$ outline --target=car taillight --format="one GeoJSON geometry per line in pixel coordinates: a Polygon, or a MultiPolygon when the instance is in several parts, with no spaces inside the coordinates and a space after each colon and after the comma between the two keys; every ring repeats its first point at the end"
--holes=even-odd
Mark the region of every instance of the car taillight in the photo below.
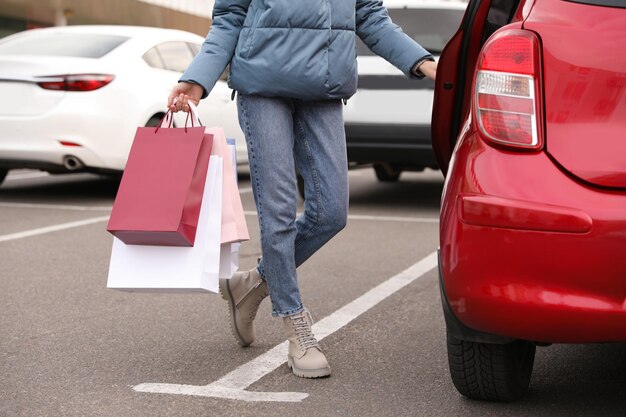
{"type": "Polygon", "coordinates": [[[541,109],[541,69],[539,40],[533,32],[519,29],[502,30],[490,38],[483,48],[478,59],[474,91],[474,103],[475,115],[479,128],[485,139],[494,143],[520,149],[540,149],[543,145],[541,109]]]}
{"type": "Polygon", "coordinates": [[[99,89],[107,85],[115,78],[113,75],[93,74],[77,74],[73,75],[63,75],[40,77],[37,79],[37,83],[41,88],[50,90],[71,91],[91,91],[99,89]]]}

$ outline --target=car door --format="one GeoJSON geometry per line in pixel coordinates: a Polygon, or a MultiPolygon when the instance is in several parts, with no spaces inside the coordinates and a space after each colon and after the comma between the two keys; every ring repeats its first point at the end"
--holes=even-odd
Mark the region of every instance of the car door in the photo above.
{"type": "Polygon", "coordinates": [[[433,148],[440,168],[445,176],[457,137],[465,120],[467,119],[471,94],[470,94],[476,61],[481,48],[490,35],[504,25],[516,22],[521,22],[528,13],[534,0],[470,0],[459,29],[444,48],[439,61],[435,88],[431,128],[431,136],[433,148]]]}

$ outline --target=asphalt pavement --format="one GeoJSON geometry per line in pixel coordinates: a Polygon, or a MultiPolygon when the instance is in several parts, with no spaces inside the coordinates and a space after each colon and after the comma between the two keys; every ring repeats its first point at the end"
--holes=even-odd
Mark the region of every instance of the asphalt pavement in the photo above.
{"type": "MultiPolygon", "coordinates": [[[[551,346],[538,349],[530,391],[525,399],[513,404],[492,404],[466,400],[455,391],[448,374],[445,337],[434,257],[438,244],[438,211],[443,180],[438,172],[405,173],[398,183],[379,183],[370,169],[350,171],[350,215],[347,228],[298,270],[305,305],[311,310],[333,371],[331,378],[307,380],[294,377],[287,368],[281,322],[271,318],[269,302],[262,303],[257,322],[257,342],[249,348],[239,348],[229,331],[225,303],[215,294],[137,294],[105,289],[112,239],[105,228],[118,184],[114,179],[87,174],[51,176],[33,171],[13,171],[0,190],[0,416],[459,416],[626,416],[626,345],[551,346]]],[[[251,268],[260,254],[257,220],[248,177],[242,176],[240,188],[252,239],[241,247],[241,268],[251,268]]]]}

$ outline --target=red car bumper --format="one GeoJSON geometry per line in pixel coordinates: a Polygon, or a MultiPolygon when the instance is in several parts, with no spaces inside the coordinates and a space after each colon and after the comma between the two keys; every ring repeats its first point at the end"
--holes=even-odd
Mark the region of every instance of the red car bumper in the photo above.
{"type": "Polygon", "coordinates": [[[626,192],[604,190],[588,186],[570,178],[545,152],[525,153],[504,151],[488,146],[471,130],[467,137],[462,138],[451,165],[442,203],[441,224],[441,259],[442,291],[453,315],[465,326],[479,332],[538,342],[567,343],[626,341],[626,192]]]}

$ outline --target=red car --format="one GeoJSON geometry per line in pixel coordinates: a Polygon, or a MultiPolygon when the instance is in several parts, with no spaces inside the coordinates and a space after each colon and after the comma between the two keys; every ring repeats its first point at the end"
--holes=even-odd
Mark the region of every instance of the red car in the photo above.
{"type": "Polygon", "coordinates": [[[453,383],[462,394],[470,398],[504,402],[520,398],[528,390],[536,346],[560,343],[626,342],[626,0],[471,0],[460,28],[441,56],[436,84],[432,126],[433,144],[440,166],[446,177],[440,221],[440,286],[448,336],[448,358],[453,383]]]}

